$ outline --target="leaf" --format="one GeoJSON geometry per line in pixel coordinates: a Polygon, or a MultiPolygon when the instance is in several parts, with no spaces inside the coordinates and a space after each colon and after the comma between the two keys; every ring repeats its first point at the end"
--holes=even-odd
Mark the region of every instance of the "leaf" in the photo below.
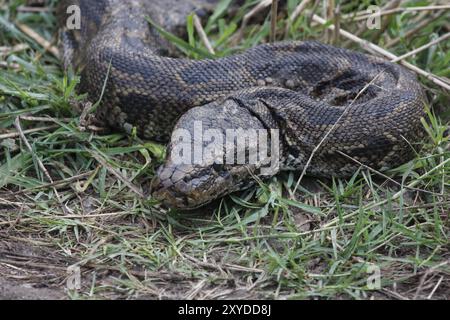
{"type": "Polygon", "coordinates": [[[206,27],[206,31],[209,31],[214,23],[222,16],[230,5],[232,1],[233,0],[221,0],[219,4],[218,3],[214,12],[210,17],[208,23],[206,27]]]}
{"type": "Polygon", "coordinates": [[[166,31],[162,28],[159,26],[148,17],[146,17],[146,19],[162,36],[175,45],[187,55],[191,55],[193,53],[197,54],[202,58],[214,59],[216,57],[215,56],[206,51],[199,48],[196,48],[192,46],[188,43],[182,39],[166,31]]]}
{"type": "Polygon", "coordinates": [[[288,199],[283,199],[280,201],[290,206],[292,206],[300,209],[306,212],[314,214],[321,214],[321,210],[320,209],[313,206],[312,206],[295,201],[288,199]]]}

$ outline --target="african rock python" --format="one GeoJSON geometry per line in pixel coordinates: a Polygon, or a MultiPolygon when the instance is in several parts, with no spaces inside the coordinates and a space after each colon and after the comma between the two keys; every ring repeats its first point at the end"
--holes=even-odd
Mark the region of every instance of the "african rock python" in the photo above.
{"type": "MultiPolygon", "coordinates": [[[[61,36],[66,67],[70,65],[81,72],[80,91],[88,93],[91,101],[98,101],[106,78],[106,85],[97,116],[113,128],[128,131],[135,126],[140,137],[167,142],[173,129],[183,129],[195,137],[195,125],[201,122],[202,130],[212,129],[224,133],[230,129],[279,130],[279,157],[281,165],[268,175],[284,169],[303,170],[316,145],[320,145],[307,169],[307,173],[318,176],[350,176],[363,164],[378,170],[398,165],[410,159],[412,152],[409,142],[415,141],[420,133],[424,102],[422,90],[414,75],[397,65],[375,57],[310,41],[300,42],[285,42],[261,45],[240,54],[218,59],[192,60],[173,56],[177,53],[146,20],[146,15],[169,32],[177,33],[184,28],[187,15],[194,11],[201,16],[208,15],[217,0],[129,0],[63,0],[61,4],[61,36]],[[81,30],[65,29],[66,9],[72,3],[81,9],[81,30]]],[[[210,162],[180,163],[171,153],[183,143],[177,135],[169,145],[167,160],[159,170],[154,185],[153,196],[170,206],[183,209],[198,207],[216,198],[251,185],[255,176],[261,176],[263,163],[234,164],[230,162],[223,163],[224,154],[215,154],[210,162]]],[[[268,134],[268,141],[275,143],[274,136],[268,134]]],[[[205,140],[200,140],[200,146],[206,146],[205,140]]]]}

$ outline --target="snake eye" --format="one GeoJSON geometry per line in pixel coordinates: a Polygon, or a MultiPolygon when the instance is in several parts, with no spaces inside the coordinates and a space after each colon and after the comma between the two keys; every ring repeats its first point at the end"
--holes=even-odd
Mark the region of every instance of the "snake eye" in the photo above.
{"type": "Polygon", "coordinates": [[[223,171],[224,167],[223,164],[214,163],[212,166],[212,167],[214,170],[215,171],[219,173],[222,171],[223,171]]]}

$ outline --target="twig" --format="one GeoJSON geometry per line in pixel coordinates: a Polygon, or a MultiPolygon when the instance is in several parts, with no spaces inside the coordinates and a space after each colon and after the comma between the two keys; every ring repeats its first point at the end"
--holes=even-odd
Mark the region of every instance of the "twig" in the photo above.
{"type": "Polygon", "coordinates": [[[92,152],[92,156],[103,166],[111,173],[115,176],[127,186],[135,193],[141,198],[144,199],[146,198],[144,194],[130,181],[127,179],[120,173],[116,170],[109,164],[99,155],[92,152]]]}
{"type": "Polygon", "coordinates": [[[205,279],[201,279],[199,283],[194,286],[190,292],[188,292],[184,299],[189,300],[194,300],[197,296],[203,289],[207,283],[207,280],[205,279]]]}
{"type": "Polygon", "coordinates": [[[444,278],[444,276],[443,277],[442,275],[436,284],[431,292],[427,297],[428,300],[433,299],[431,298],[435,295],[434,294],[442,282],[444,278]]]}
{"type": "MultiPolygon", "coordinates": [[[[58,127],[59,126],[54,125],[53,126],[49,126],[31,129],[23,131],[24,134],[27,134],[39,132],[54,129],[58,127]]],[[[7,139],[9,139],[18,137],[22,136],[20,132],[12,132],[14,133],[1,134],[0,136],[0,140],[7,139]]]]}
{"type": "Polygon", "coordinates": [[[23,6],[19,6],[17,9],[18,12],[27,12],[36,13],[49,12],[53,11],[48,7],[39,7],[23,6]]]}
{"type": "Polygon", "coordinates": [[[30,193],[34,191],[48,188],[53,187],[57,188],[56,187],[60,188],[61,187],[69,184],[75,181],[77,181],[89,176],[90,176],[96,172],[99,168],[99,166],[96,170],[92,170],[63,180],[56,181],[52,183],[42,185],[31,188],[18,191],[13,194],[16,196],[18,195],[30,193]]]}
{"type": "MultiPolygon", "coordinates": [[[[356,36],[345,30],[341,29],[340,34],[346,38],[351,40],[361,45],[361,47],[369,51],[373,51],[386,57],[392,60],[399,58],[387,50],[386,50],[366,40],[360,38],[356,36]]],[[[441,80],[440,78],[433,74],[425,71],[405,61],[400,61],[401,64],[411,70],[425,77],[434,83],[440,86],[445,89],[450,91],[450,85],[441,80]]],[[[324,19],[316,15],[313,15],[313,20],[323,25],[324,25],[328,22],[324,19]]],[[[334,29],[334,24],[327,27],[333,29],[334,29]]]]}
{"type": "MultiPolygon", "coordinates": [[[[450,5],[438,5],[434,6],[413,7],[401,8],[396,8],[385,10],[380,11],[376,16],[390,15],[398,13],[410,12],[429,11],[446,10],[450,10],[450,5]]],[[[369,13],[368,15],[366,11],[362,11],[355,14],[348,14],[343,17],[344,20],[359,21],[366,20],[372,16],[369,13]]]]}
{"type": "Polygon", "coordinates": [[[22,32],[23,32],[35,41],[44,48],[45,51],[48,51],[58,58],[60,57],[59,50],[35,31],[26,25],[18,23],[17,24],[17,25],[22,32]]]}
{"type": "Polygon", "coordinates": [[[44,263],[39,263],[28,261],[20,261],[5,259],[0,258],[0,262],[5,264],[9,264],[29,267],[33,268],[50,270],[59,271],[65,271],[68,269],[65,267],[58,266],[54,266],[44,263]]]}
{"type": "Polygon", "coordinates": [[[16,53],[29,49],[29,45],[27,44],[22,43],[11,47],[0,47],[0,57],[2,56],[6,56],[13,53],[16,53]]]}
{"type": "Polygon", "coordinates": [[[214,269],[212,270],[217,270],[223,273],[224,270],[233,271],[243,272],[254,273],[264,273],[264,270],[256,268],[252,268],[235,265],[227,264],[215,264],[199,260],[191,256],[184,254],[182,254],[183,258],[185,258],[190,261],[205,268],[214,269]]]}
{"type": "Polygon", "coordinates": [[[417,300],[423,288],[423,286],[427,278],[430,274],[435,272],[440,268],[450,264],[450,260],[446,260],[448,261],[444,261],[444,262],[434,266],[427,270],[423,276],[421,278],[419,286],[416,291],[414,296],[414,300],[417,300]]]}
{"type": "MultiPolygon", "coordinates": [[[[327,4],[324,8],[324,12],[325,16],[328,21],[333,21],[334,24],[335,22],[334,14],[335,12],[335,1],[333,0],[329,0],[324,2],[327,4]]],[[[331,41],[333,37],[333,33],[335,32],[336,28],[334,30],[328,29],[326,31],[326,43],[331,43],[331,41]]]]}
{"type": "Polygon", "coordinates": [[[271,20],[270,38],[270,42],[272,43],[276,41],[276,34],[278,15],[278,1],[280,0],[272,0],[271,20]]]}
{"type": "Polygon", "coordinates": [[[391,296],[397,299],[402,300],[409,300],[408,298],[398,293],[385,288],[383,289],[382,290],[382,291],[391,296]]]}
{"type": "Polygon", "coordinates": [[[442,36],[426,44],[407,53],[392,60],[390,61],[393,62],[397,62],[402,60],[406,58],[414,55],[428,48],[437,44],[450,37],[450,33],[447,33],[442,36]]]}
{"type": "Polygon", "coordinates": [[[340,25],[341,15],[340,8],[340,4],[338,4],[335,9],[334,14],[334,24],[333,43],[335,45],[337,45],[339,41],[340,25]]]}
{"type": "MultiPolygon", "coordinates": [[[[395,208],[390,208],[390,210],[409,210],[426,209],[430,209],[430,208],[434,209],[437,205],[444,206],[450,205],[450,201],[442,201],[444,202],[433,203],[429,203],[417,205],[407,206],[395,208]]],[[[327,205],[317,206],[317,207],[325,209],[335,208],[335,204],[329,204],[331,205],[327,205]]],[[[354,208],[352,209],[358,208],[358,206],[344,205],[342,206],[348,208],[354,208]]],[[[414,191],[415,188],[410,189],[414,191]]],[[[408,188],[410,187],[406,187],[404,188],[408,188]]]]}
{"type": "Polygon", "coordinates": [[[210,53],[213,55],[215,55],[215,51],[212,46],[209,40],[203,27],[199,18],[196,14],[193,15],[194,25],[202,41],[209,52],[210,53]]]}
{"type": "Polygon", "coordinates": [[[21,120],[31,121],[40,122],[52,122],[57,123],[57,121],[64,122],[68,123],[69,122],[73,121],[73,118],[58,118],[56,119],[48,116],[44,117],[28,116],[27,116],[24,115],[20,116],[21,120]]]}

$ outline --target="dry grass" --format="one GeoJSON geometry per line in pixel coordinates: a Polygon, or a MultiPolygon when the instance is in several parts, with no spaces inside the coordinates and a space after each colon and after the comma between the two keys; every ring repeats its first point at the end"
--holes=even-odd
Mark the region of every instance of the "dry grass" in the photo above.
{"type": "Polygon", "coordinates": [[[196,32],[185,42],[172,38],[191,58],[212,55],[222,56],[268,41],[271,34],[274,39],[316,39],[359,50],[367,50],[393,58],[398,57],[423,73],[419,75],[428,96],[431,110],[423,122],[428,134],[426,140],[413,145],[418,154],[413,161],[380,175],[364,168],[350,180],[318,180],[306,177],[295,188],[301,173],[285,173],[255,188],[233,195],[195,212],[187,213],[166,210],[145,195],[155,169],[163,158],[164,146],[93,127],[86,128],[80,114],[88,101],[74,90],[78,80],[74,74],[63,74],[55,51],[56,31],[52,8],[56,1],[51,1],[44,7],[28,7],[20,0],[0,1],[0,174],[0,297],[93,299],[98,298],[153,298],[220,299],[224,298],[331,299],[448,299],[450,290],[450,200],[449,99],[450,55],[448,38],[435,39],[450,33],[449,12],[439,1],[376,1],[383,9],[381,30],[369,30],[363,18],[370,1],[330,1],[334,6],[323,8],[323,1],[288,1],[287,10],[280,1],[276,24],[271,23],[274,12],[267,4],[256,16],[249,15],[259,1],[247,1],[233,17],[225,15],[229,1],[224,0],[207,24],[187,26],[196,32]],[[82,290],[66,289],[67,267],[80,266],[82,273],[82,290]],[[373,290],[366,285],[372,265],[381,269],[381,288],[373,290]]]}

